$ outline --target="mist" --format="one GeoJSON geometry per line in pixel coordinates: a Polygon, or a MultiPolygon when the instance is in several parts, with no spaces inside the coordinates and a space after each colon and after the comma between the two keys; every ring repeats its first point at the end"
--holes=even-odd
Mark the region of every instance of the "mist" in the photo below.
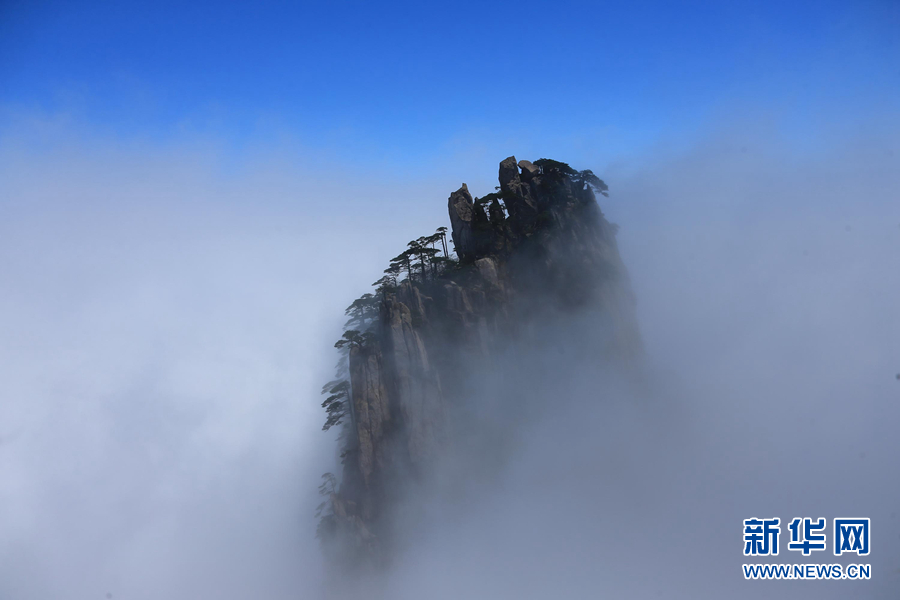
{"type": "MultiPolygon", "coordinates": [[[[575,165],[602,173],[612,192],[600,207],[620,227],[619,244],[633,284],[647,362],[636,382],[586,362],[579,347],[526,349],[571,376],[553,392],[526,380],[505,391],[530,406],[496,468],[457,495],[442,495],[440,485],[409,500],[429,517],[410,528],[403,551],[386,571],[336,591],[326,576],[314,535],[317,476],[336,467],[333,436],[321,432],[320,386],[329,377],[344,306],[368,288],[404,241],[446,223],[446,196],[464,179],[481,195],[491,179],[444,166],[434,182],[369,172],[347,184],[342,164],[310,164],[292,147],[226,161],[217,147],[193,143],[161,148],[150,143],[125,146],[52,129],[37,143],[19,137],[2,145],[0,340],[0,598],[313,598],[364,590],[372,598],[523,598],[570,597],[699,598],[892,597],[900,582],[900,492],[896,427],[900,413],[900,322],[895,313],[900,290],[900,175],[896,153],[897,127],[837,133],[811,147],[797,146],[775,128],[732,122],[685,147],[652,149],[621,163],[575,165]],[[865,582],[744,582],[741,520],[755,516],[872,517],[872,580],[865,582]]],[[[784,551],[777,562],[804,562],[784,551]]]]}
{"type": "MultiPolygon", "coordinates": [[[[893,153],[880,137],[853,136],[811,155],[791,147],[777,132],[758,128],[743,130],[716,131],[688,152],[658,151],[632,172],[621,166],[604,171],[608,181],[619,181],[610,200],[600,200],[608,217],[622,225],[618,241],[635,289],[647,361],[636,378],[598,365],[582,332],[592,330],[591,313],[557,323],[543,345],[517,348],[512,362],[546,367],[505,379],[501,390],[490,388],[494,374],[481,373],[488,390],[476,403],[497,402],[500,426],[481,435],[490,444],[474,445],[480,455],[451,457],[453,482],[411,499],[404,511],[425,502],[427,518],[418,520],[409,535],[415,539],[388,579],[360,584],[369,594],[374,586],[387,598],[545,598],[549,597],[782,598],[895,597],[900,575],[900,484],[895,474],[900,448],[895,428],[900,416],[896,303],[900,289],[900,213],[896,200],[900,185],[893,153]],[[742,520],[757,515],[780,516],[783,525],[808,513],[832,518],[864,512],[880,530],[878,550],[867,559],[880,574],[850,590],[851,582],[744,581],[739,565],[755,560],[743,556],[742,520]],[[520,428],[501,468],[486,478],[477,468],[503,446],[504,426],[520,428]]],[[[786,550],[786,537],[776,562],[859,562],[827,552],[807,557],[786,550]]]]}

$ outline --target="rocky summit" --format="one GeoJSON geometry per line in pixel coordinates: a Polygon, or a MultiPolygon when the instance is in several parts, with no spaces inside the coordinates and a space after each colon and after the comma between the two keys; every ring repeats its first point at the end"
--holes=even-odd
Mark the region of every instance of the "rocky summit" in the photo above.
{"type": "MultiPolygon", "coordinates": [[[[509,428],[502,424],[489,431],[479,419],[479,404],[501,398],[511,382],[547,365],[540,350],[552,346],[564,353],[568,345],[590,355],[590,364],[609,365],[630,361],[641,352],[634,312],[634,300],[616,242],[617,227],[606,220],[594,194],[607,195],[607,185],[590,171],[577,171],[565,163],[546,159],[531,162],[510,157],[499,163],[499,187],[481,198],[473,197],[465,183],[448,197],[453,255],[444,229],[409,243],[407,250],[392,261],[374,294],[366,294],[347,309],[351,322],[338,347],[344,355],[336,379],[325,386],[328,424],[342,426],[341,449],[343,472],[339,478],[326,473],[318,534],[330,556],[346,561],[390,561],[404,516],[415,502],[410,490],[425,485],[446,465],[445,457],[466,455],[459,447],[479,444],[473,431],[488,431],[483,438],[496,442],[509,428]]],[[[501,408],[512,422],[525,405],[520,393],[501,408]]],[[[484,464],[483,455],[471,463],[484,464]]]]}

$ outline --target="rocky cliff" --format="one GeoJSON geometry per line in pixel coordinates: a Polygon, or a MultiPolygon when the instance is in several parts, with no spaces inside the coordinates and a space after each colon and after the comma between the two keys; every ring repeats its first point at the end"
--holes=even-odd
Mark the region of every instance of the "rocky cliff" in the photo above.
{"type": "Polygon", "coordinates": [[[340,486],[331,488],[320,533],[327,546],[344,557],[385,559],[394,543],[398,516],[393,509],[402,502],[411,482],[424,481],[464,437],[461,432],[477,426],[472,408],[489,379],[491,389],[504,389],[503,381],[542,367],[518,348],[574,344],[600,363],[627,361],[639,353],[639,340],[633,313],[634,302],[615,240],[616,227],[607,221],[596,202],[595,192],[606,194],[606,185],[589,171],[576,171],[564,163],[547,160],[531,162],[510,157],[500,163],[498,189],[482,198],[474,198],[465,184],[449,196],[448,206],[455,257],[448,256],[442,233],[410,243],[410,250],[393,260],[375,295],[367,295],[356,305],[357,327],[337,345],[348,352],[346,396],[337,395],[329,410],[344,424],[343,471],[340,486]],[[575,315],[580,316],[580,324],[555,335],[575,315]]]}

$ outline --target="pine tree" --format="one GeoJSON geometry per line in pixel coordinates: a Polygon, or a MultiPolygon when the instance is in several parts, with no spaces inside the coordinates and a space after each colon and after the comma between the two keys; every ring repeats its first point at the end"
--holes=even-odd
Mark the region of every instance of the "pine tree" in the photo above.
{"type": "Polygon", "coordinates": [[[322,430],[327,431],[332,427],[341,423],[343,419],[349,412],[350,396],[351,387],[349,380],[337,380],[327,383],[322,389],[322,394],[330,394],[321,405],[326,411],[327,418],[322,430]]]}
{"type": "Polygon", "coordinates": [[[333,509],[333,502],[332,497],[336,492],[336,477],[331,473],[324,473],[322,476],[322,482],[319,487],[319,494],[326,498],[317,507],[315,515],[319,520],[316,532],[316,538],[324,541],[332,535],[335,531],[337,524],[333,509]]]}

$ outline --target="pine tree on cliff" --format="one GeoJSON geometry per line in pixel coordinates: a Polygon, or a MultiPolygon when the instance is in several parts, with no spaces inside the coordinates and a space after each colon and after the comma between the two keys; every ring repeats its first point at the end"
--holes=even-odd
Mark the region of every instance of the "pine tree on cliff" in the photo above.
{"type": "Polygon", "coordinates": [[[375,337],[371,332],[362,332],[358,330],[349,330],[344,332],[342,339],[337,341],[334,345],[335,348],[342,351],[348,351],[353,348],[359,348],[365,346],[375,337]]]}
{"type": "MultiPolygon", "coordinates": [[[[351,384],[348,380],[341,378],[329,382],[323,386],[321,394],[330,394],[321,405],[326,411],[326,421],[322,429],[326,431],[341,423],[349,413],[351,384]]],[[[356,329],[345,331],[341,339],[333,345],[344,355],[338,365],[338,377],[344,370],[344,361],[352,348],[361,348],[371,343],[375,335],[369,331],[362,332],[356,329]]],[[[370,302],[378,302],[371,294],[366,294],[372,298],[366,299],[364,304],[369,305],[370,302]]]]}
{"type": "Polygon", "coordinates": [[[388,273],[371,285],[375,288],[376,294],[380,295],[382,300],[386,297],[387,293],[396,288],[397,284],[396,276],[388,273]]]}
{"type": "Polygon", "coordinates": [[[608,187],[605,182],[595,175],[590,168],[579,172],[573,177],[575,182],[583,187],[585,186],[589,186],[604,196],[608,198],[608,187]]]}
{"type": "Polygon", "coordinates": [[[316,538],[324,541],[334,534],[337,524],[333,509],[332,495],[336,494],[337,488],[336,477],[331,473],[324,473],[322,476],[322,482],[319,487],[319,494],[326,498],[317,507],[316,512],[316,516],[319,520],[316,532],[316,538]]]}
{"type": "Polygon", "coordinates": [[[574,169],[566,163],[550,159],[546,159],[542,158],[532,163],[541,169],[541,174],[560,177],[567,176],[583,188],[589,186],[606,197],[608,197],[608,186],[589,169],[578,171],[574,169]]]}
{"type": "Polygon", "coordinates": [[[370,293],[368,293],[355,300],[345,311],[345,315],[351,318],[345,323],[345,327],[359,330],[366,331],[377,318],[379,301],[377,297],[370,293]]]}
{"type": "Polygon", "coordinates": [[[411,252],[407,250],[399,255],[391,259],[389,267],[384,271],[390,275],[394,275],[398,281],[404,270],[410,278],[412,275],[411,252]]]}
{"type": "MultiPolygon", "coordinates": [[[[408,249],[407,251],[411,257],[418,259],[421,277],[421,281],[425,282],[426,276],[426,271],[424,255],[423,253],[425,249],[422,242],[425,239],[420,237],[416,240],[410,241],[408,244],[408,249]]],[[[412,280],[412,273],[410,273],[410,277],[412,280]]]]}
{"type": "Polygon", "coordinates": [[[324,385],[321,394],[330,394],[322,404],[322,406],[326,411],[327,418],[322,430],[326,431],[342,422],[343,418],[347,415],[350,399],[350,391],[351,389],[349,380],[335,380],[324,385]]]}
{"type": "Polygon", "coordinates": [[[449,254],[446,239],[446,234],[449,228],[442,226],[436,229],[436,233],[439,237],[443,247],[443,256],[449,258],[449,254]]]}

